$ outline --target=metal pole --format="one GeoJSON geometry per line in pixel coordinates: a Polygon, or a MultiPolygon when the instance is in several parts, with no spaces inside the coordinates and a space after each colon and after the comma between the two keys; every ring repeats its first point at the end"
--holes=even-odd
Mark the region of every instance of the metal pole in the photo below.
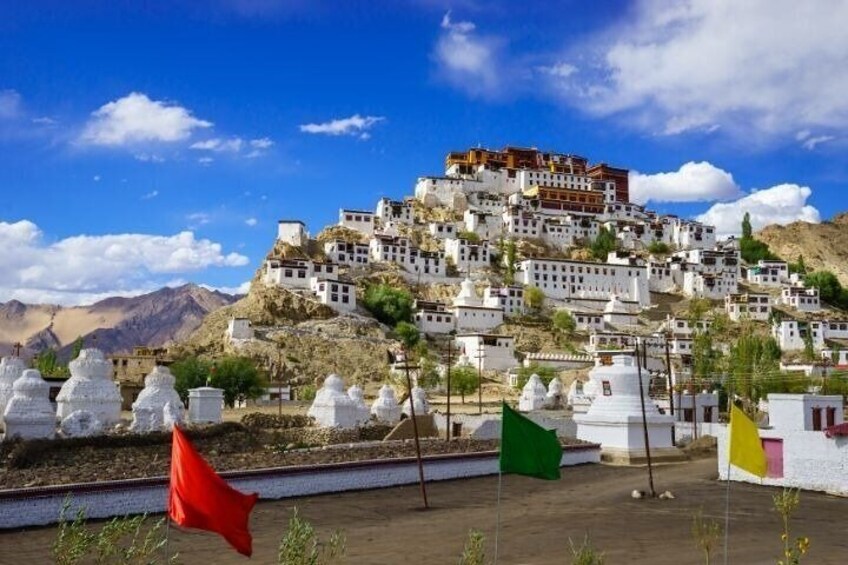
{"type": "MultiPolygon", "coordinates": [[[[667,335],[665,338],[665,352],[667,375],[669,394],[669,407],[673,422],[677,422],[674,418],[675,411],[674,410],[674,390],[671,369],[669,346],[667,335]]],[[[673,425],[671,431],[672,445],[676,445],[675,425],[673,425]]]]}
{"type": "Polygon", "coordinates": [[[451,353],[453,336],[449,336],[448,346],[447,367],[447,373],[446,377],[447,385],[447,401],[446,424],[446,441],[449,441],[451,437],[451,376],[450,372],[451,370],[451,353]]]}
{"type": "Polygon", "coordinates": [[[404,359],[405,371],[408,389],[408,396],[410,404],[410,413],[413,424],[413,429],[416,452],[416,456],[419,474],[419,479],[424,508],[429,509],[426,492],[423,465],[421,454],[418,428],[414,405],[414,399],[412,393],[412,385],[409,370],[409,352],[404,347],[404,359]]]}
{"type": "Polygon", "coordinates": [[[655,497],[656,495],[654,487],[649,439],[645,406],[645,397],[644,393],[641,369],[641,365],[639,361],[639,340],[637,337],[636,344],[636,351],[637,369],[638,381],[640,393],[642,418],[644,441],[648,469],[649,485],[651,497],[655,497]]]}
{"type": "Polygon", "coordinates": [[[478,413],[482,415],[482,361],[483,357],[482,344],[483,346],[482,339],[478,346],[478,408],[478,413]]]}

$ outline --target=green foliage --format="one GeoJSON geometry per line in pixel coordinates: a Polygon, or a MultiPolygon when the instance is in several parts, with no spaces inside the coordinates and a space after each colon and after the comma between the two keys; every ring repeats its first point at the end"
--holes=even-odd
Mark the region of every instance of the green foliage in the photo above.
{"type": "Polygon", "coordinates": [[[552,319],[552,325],[554,329],[558,334],[570,337],[576,329],[576,323],[572,314],[568,310],[562,309],[555,312],[552,319]]]}
{"type": "Polygon", "coordinates": [[[505,273],[504,280],[506,284],[514,284],[514,275],[516,270],[517,258],[517,253],[515,241],[511,238],[506,241],[504,252],[506,272],[505,273]]]}
{"type": "Polygon", "coordinates": [[[572,565],[603,565],[605,561],[603,553],[598,551],[592,546],[588,536],[585,536],[580,546],[576,546],[571,538],[569,538],[569,543],[572,561],[572,565]]]}
{"type": "Polygon", "coordinates": [[[310,402],[314,400],[317,393],[317,389],[315,385],[307,384],[297,388],[297,400],[302,401],[308,401],[310,402]]]}
{"type": "Polygon", "coordinates": [[[74,360],[78,357],[81,351],[84,347],[84,341],[82,337],[83,336],[79,336],[74,342],[72,350],[71,359],[74,360]]]}
{"type": "Polygon", "coordinates": [[[712,331],[696,331],[693,336],[692,353],[692,373],[694,378],[699,382],[701,382],[713,380],[717,372],[719,360],[721,355],[719,351],[714,347],[712,335],[712,331]]]}
{"type": "Polygon", "coordinates": [[[69,376],[69,371],[67,366],[59,363],[56,351],[51,348],[47,348],[32,360],[33,367],[39,371],[43,376],[62,377],[69,376]]]}
{"type": "Polygon", "coordinates": [[[236,402],[259,397],[265,392],[265,384],[253,361],[246,357],[227,356],[218,361],[214,368],[210,382],[213,387],[224,389],[224,401],[226,405],[232,408],[236,402]]]}
{"type": "Polygon", "coordinates": [[[782,528],[781,539],[783,547],[782,556],[778,561],[778,565],[796,565],[800,564],[803,556],[808,550],[810,543],[809,538],[805,537],[799,537],[792,541],[789,523],[792,515],[798,507],[800,503],[800,489],[785,488],[780,492],[773,496],[774,509],[781,516],[782,528]]]}
{"type": "Polygon", "coordinates": [[[848,295],[836,276],[830,271],[823,270],[814,272],[806,276],[804,282],[807,287],[815,287],[819,289],[820,296],[821,300],[829,304],[842,308],[848,308],[848,295]]]}
{"type": "Polygon", "coordinates": [[[712,554],[717,545],[722,533],[722,526],[718,521],[704,517],[701,508],[697,513],[693,515],[693,520],[691,532],[697,548],[703,553],[705,565],[710,565],[712,554]]]}
{"type": "Polygon", "coordinates": [[[197,357],[191,356],[176,361],[170,365],[170,369],[175,378],[175,388],[184,403],[188,403],[188,393],[189,389],[205,386],[211,377],[211,363],[197,357]]]}
{"type": "Polygon", "coordinates": [[[486,540],[481,532],[474,530],[470,530],[464,548],[463,552],[459,560],[459,565],[485,565],[485,560],[484,542],[486,540]]]}
{"type": "Polygon", "coordinates": [[[84,510],[80,508],[72,522],[68,522],[66,518],[70,505],[70,499],[66,498],[61,509],[58,532],[52,548],[53,557],[56,565],[71,565],[84,562],[92,562],[97,564],[118,563],[125,565],[141,564],[150,565],[161,563],[176,563],[177,555],[161,560],[158,554],[166,543],[163,527],[165,520],[161,519],[147,529],[147,515],[127,516],[113,519],[101,527],[96,533],[87,527],[84,510]]]}
{"type": "Polygon", "coordinates": [[[791,261],[788,266],[790,273],[797,273],[802,275],[806,274],[807,270],[804,260],[803,255],[799,254],[797,261],[793,263],[791,261]]]}
{"type": "Polygon", "coordinates": [[[286,532],[280,543],[278,551],[278,564],[283,565],[327,565],[341,560],[346,550],[346,541],[344,535],[337,531],[332,534],[328,542],[324,543],[319,540],[312,525],[307,521],[300,518],[297,507],[295,507],[286,532]]]}
{"type": "Polygon", "coordinates": [[[420,338],[420,333],[417,327],[409,322],[401,321],[395,327],[395,332],[407,351],[411,351],[419,342],[420,338]]]}
{"type": "Polygon", "coordinates": [[[545,386],[549,385],[550,381],[558,376],[557,371],[552,367],[540,365],[536,363],[532,363],[528,366],[523,366],[518,369],[518,387],[522,389],[533,374],[537,374],[545,386]]]}
{"type": "Polygon", "coordinates": [[[730,344],[730,350],[725,366],[731,386],[736,393],[751,400],[756,400],[769,391],[777,392],[769,389],[777,385],[782,386],[786,383],[785,379],[781,379],[779,370],[780,350],[774,338],[760,335],[755,333],[751,323],[741,325],[740,334],[735,341],[730,344]]]}
{"type": "Polygon", "coordinates": [[[467,241],[471,243],[479,243],[480,239],[479,235],[472,231],[460,231],[457,235],[458,239],[462,239],[467,241]]]}
{"type": "Polygon", "coordinates": [[[452,393],[461,395],[462,403],[465,404],[465,395],[473,393],[477,390],[479,383],[479,376],[477,370],[468,365],[462,365],[451,368],[450,388],[452,393]]]}
{"type": "Polygon", "coordinates": [[[600,227],[598,236],[591,242],[590,249],[594,258],[600,261],[606,261],[609,253],[616,250],[618,247],[618,243],[613,228],[608,229],[604,227],[600,227]]]}
{"type": "Polygon", "coordinates": [[[362,302],[364,307],[379,321],[393,327],[400,322],[409,322],[412,318],[413,298],[407,291],[384,284],[370,285],[366,290],[362,302]]]}
{"type": "Polygon", "coordinates": [[[753,234],[752,231],[752,226],[750,220],[750,214],[746,211],[743,217],[741,228],[742,232],[742,238],[747,239],[751,239],[753,234]]]}
{"type": "Polygon", "coordinates": [[[438,363],[436,358],[430,351],[425,342],[419,342],[416,348],[416,352],[419,368],[417,378],[417,385],[425,389],[435,389],[440,385],[442,379],[438,369],[438,363]]]}
{"type": "Polygon", "coordinates": [[[812,336],[812,332],[808,331],[805,335],[803,339],[804,347],[803,353],[803,357],[804,361],[811,362],[815,361],[816,359],[813,341],[812,336]]]}
{"type": "Polygon", "coordinates": [[[524,299],[527,307],[536,312],[540,311],[544,302],[545,296],[543,291],[537,287],[533,286],[526,286],[524,293],[524,299]]]}
{"type": "Polygon", "coordinates": [[[649,253],[659,255],[669,254],[671,250],[670,246],[666,243],[658,240],[654,240],[648,245],[647,249],[649,253]]]}

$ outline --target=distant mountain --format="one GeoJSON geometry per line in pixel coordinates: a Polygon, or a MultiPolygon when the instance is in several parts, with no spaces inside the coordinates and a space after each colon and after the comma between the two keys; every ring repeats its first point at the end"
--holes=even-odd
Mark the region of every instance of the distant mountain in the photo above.
{"type": "Polygon", "coordinates": [[[51,305],[27,305],[15,300],[0,305],[0,353],[7,354],[12,343],[19,342],[25,345],[25,355],[33,355],[47,348],[58,348],[61,358],[68,357],[75,341],[81,335],[88,345],[94,344],[108,354],[129,351],[135,346],[142,345],[156,347],[185,339],[199,326],[207,314],[234,302],[238,297],[215,291],[211,291],[193,284],[189,284],[174,288],[163,288],[151,293],[130,298],[120,297],[108,298],[88,306],[66,307],[51,305]]]}

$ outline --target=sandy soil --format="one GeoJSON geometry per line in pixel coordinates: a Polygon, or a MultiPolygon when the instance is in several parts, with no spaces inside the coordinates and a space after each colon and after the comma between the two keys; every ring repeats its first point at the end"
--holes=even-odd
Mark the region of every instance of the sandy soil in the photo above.
{"type": "MultiPolygon", "coordinates": [[[[564,469],[561,481],[549,482],[514,476],[504,476],[501,513],[500,564],[568,564],[569,537],[579,542],[587,533],[595,546],[605,552],[608,563],[671,565],[704,563],[691,540],[691,515],[701,506],[707,516],[723,517],[725,486],[715,481],[715,459],[703,459],[694,462],[656,468],[655,481],[658,490],[670,490],[678,497],[674,500],[631,500],[631,489],[647,487],[645,469],[586,466],[564,469]]],[[[488,553],[491,557],[495,530],[497,477],[428,484],[432,510],[421,512],[417,486],[259,503],[253,515],[254,563],[275,564],[276,548],[293,506],[298,506],[303,516],[312,522],[325,539],[335,529],[345,530],[348,548],[346,564],[455,564],[470,528],[480,529],[486,536],[488,553]]],[[[779,518],[771,509],[773,489],[742,484],[732,484],[730,563],[752,565],[776,563],[780,549],[779,518]]],[[[848,548],[843,517],[848,509],[848,500],[814,493],[802,493],[801,505],[793,522],[793,535],[808,535],[812,546],[804,562],[819,564],[845,564],[848,548]]],[[[47,563],[55,532],[54,527],[0,534],[0,564],[47,563]]],[[[206,533],[173,531],[170,547],[180,553],[184,563],[209,565],[247,562],[214,536],[206,533]]],[[[720,551],[714,556],[714,563],[721,563],[720,551]]]]}

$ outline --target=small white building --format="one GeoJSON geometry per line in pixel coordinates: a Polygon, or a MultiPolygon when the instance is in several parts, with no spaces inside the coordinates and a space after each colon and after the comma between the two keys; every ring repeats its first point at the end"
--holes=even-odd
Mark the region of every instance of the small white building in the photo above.
{"type": "Polygon", "coordinates": [[[540,238],[542,231],[542,220],[534,214],[514,208],[511,208],[502,214],[502,222],[504,234],[516,238],[540,238]]]}
{"type": "Polygon", "coordinates": [[[456,238],[458,232],[456,224],[451,222],[430,222],[428,225],[428,230],[431,236],[436,239],[443,240],[450,238],[456,238]]]}
{"type": "Polygon", "coordinates": [[[714,226],[707,226],[697,222],[677,218],[673,224],[672,243],[680,249],[712,249],[716,243],[716,235],[714,226]]]}
{"type": "Polygon", "coordinates": [[[356,287],[353,282],[333,279],[313,277],[311,281],[311,288],[320,302],[338,311],[348,312],[356,310],[356,287]]]}
{"type": "Polygon", "coordinates": [[[465,238],[449,238],[445,240],[445,253],[447,257],[451,258],[458,270],[466,272],[486,268],[490,266],[490,250],[488,241],[482,241],[478,243],[473,243],[465,238]]]}
{"type": "Polygon", "coordinates": [[[327,257],[331,262],[341,265],[346,265],[350,267],[366,267],[370,261],[368,244],[364,244],[353,242],[349,242],[338,239],[324,243],[324,250],[327,257]]]}
{"type": "Polygon", "coordinates": [[[816,287],[806,287],[794,285],[790,285],[782,287],[780,300],[782,304],[800,311],[809,312],[817,312],[821,309],[819,289],[816,287]]]}
{"type": "Polygon", "coordinates": [[[567,260],[534,258],[522,261],[516,274],[520,282],[525,285],[540,288],[548,298],[559,300],[586,298],[593,298],[607,300],[614,294],[627,300],[638,303],[642,307],[650,305],[650,297],[646,267],[618,265],[567,260]]]}
{"type": "Polygon", "coordinates": [[[426,252],[413,245],[409,238],[383,235],[376,235],[369,242],[370,257],[372,262],[394,262],[410,273],[424,275],[431,277],[444,277],[446,270],[446,261],[443,252],[426,252]]]}
{"type": "Polygon", "coordinates": [[[264,262],[263,281],[268,286],[281,286],[306,290],[311,290],[311,278],[316,277],[335,277],[338,273],[338,266],[332,263],[315,261],[308,259],[292,259],[270,258],[264,262]]]}
{"type": "Polygon", "coordinates": [[[771,313],[772,309],[769,295],[764,293],[738,293],[734,294],[728,294],[725,298],[725,312],[732,321],[737,322],[743,319],[748,319],[756,321],[767,321],[771,313]]]}
{"type": "Polygon", "coordinates": [[[338,225],[350,229],[360,232],[370,237],[375,233],[376,217],[374,213],[368,211],[340,209],[338,225]]]}
{"type": "Polygon", "coordinates": [[[603,331],[605,327],[604,314],[599,312],[593,312],[578,310],[572,310],[571,313],[575,323],[575,329],[578,331],[584,331],[588,332],[597,331],[603,331]]]}
{"type": "Polygon", "coordinates": [[[483,305],[491,308],[502,307],[506,316],[518,316],[523,315],[526,311],[526,307],[524,299],[524,288],[520,286],[490,287],[484,289],[483,305]]]}
{"type": "Polygon", "coordinates": [[[823,322],[815,321],[783,320],[775,323],[772,327],[772,335],[779,345],[781,350],[786,351],[799,351],[805,349],[805,340],[810,339],[815,350],[821,350],[824,346],[825,335],[823,322]]]}
{"type": "Polygon", "coordinates": [[[478,359],[483,370],[506,371],[519,365],[515,357],[515,338],[511,336],[473,333],[475,334],[460,334],[456,336],[457,347],[473,366],[478,366],[478,359]]]}
{"type": "Polygon", "coordinates": [[[466,210],[463,215],[464,225],[464,231],[475,233],[481,240],[494,240],[503,234],[502,221],[499,216],[485,212],[473,210],[466,210]]]}
{"type": "Polygon", "coordinates": [[[709,320],[696,320],[694,325],[687,319],[668,315],[663,323],[659,327],[660,331],[668,333],[675,336],[691,337],[695,332],[704,332],[710,328],[713,323],[709,320]]]}
{"type": "Polygon", "coordinates": [[[250,320],[247,318],[234,317],[230,319],[226,333],[227,340],[231,342],[237,340],[249,340],[254,338],[254,332],[250,320]]]}
{"type": "Polygon", "coordinates": [[[606,332],[598,331],[590,334],[589,339],[589,343],[586,349],[590,352],[595,352],[613,349],[621,349],[633,347],[636,343],[636,338],[632,334],[617,332],[606,332]]]}
{"type": "Polygon", "coordinates": [[[504,310],[500,307],[492,307],[484,306],[477,294],[472,281],[467,277],[461,284],[460,291],[453,301],[453,311],[456,321],[456,330],[461,331],[488,331],[502,324],[504,317],[504,310]]]}
{"type": "Polygon", "coordinates": [[[447,334],[454,330],[456,326],[456,319],[454,313],[447,310],[445,306],[441,304],[435,307],[431,306],[420,306],[414,315],[414,322],[416,326],[422,333],[431,334],[447,334]]]}
{"type": "Polygon", "coordinates": [[[309,237],[305,224],[301,221],[297,220],[279,220],[278,225],[278,229],[277,240],[295,247],[303,247],[307,245],[309,237]]]}
{"type": "Polygon", "coordinates": [[[633,326],[638,325],[638,316],[629,312],[625,305],[621,302],[614,293],[608,302],[605,306],[603,315],[603,319],[606,323],[616,327],[633,326]]]}
{"type": "Polygon", "coordinates": [[[650,292],[667,293],[677,290],[679,284],[674,275],[671,265],[670,264],[651,261],[647,267],[647,272],[649,284],[649,288],[650,292]]]}
{"type": "Polygon", "coordinates": [[[726,295],[738,292],[737,278],[734,274],[726,272],[715,274],[688,271],[684,273],[683,284],[683,292],[687,296],[717,300],[723,300],[726,295]]]}
{"type": "Polygon", "coordinates": [[[401,224],[412,225],[414,221],[413,206],[411,201],[397,201],[387,198],[383,198],[378,201],[376,209],[376,216],[385,224],[391,222],[401,224]]]}
{"type": "Polygon", "coordinates": [[[785,261],[769,260],[759,260],[756,266],[749,267],[747,271],[747,278],[748,282],[762,286],[773,287],[778,287],[789,279],[789,272],[788,265],[785,261]]]}

